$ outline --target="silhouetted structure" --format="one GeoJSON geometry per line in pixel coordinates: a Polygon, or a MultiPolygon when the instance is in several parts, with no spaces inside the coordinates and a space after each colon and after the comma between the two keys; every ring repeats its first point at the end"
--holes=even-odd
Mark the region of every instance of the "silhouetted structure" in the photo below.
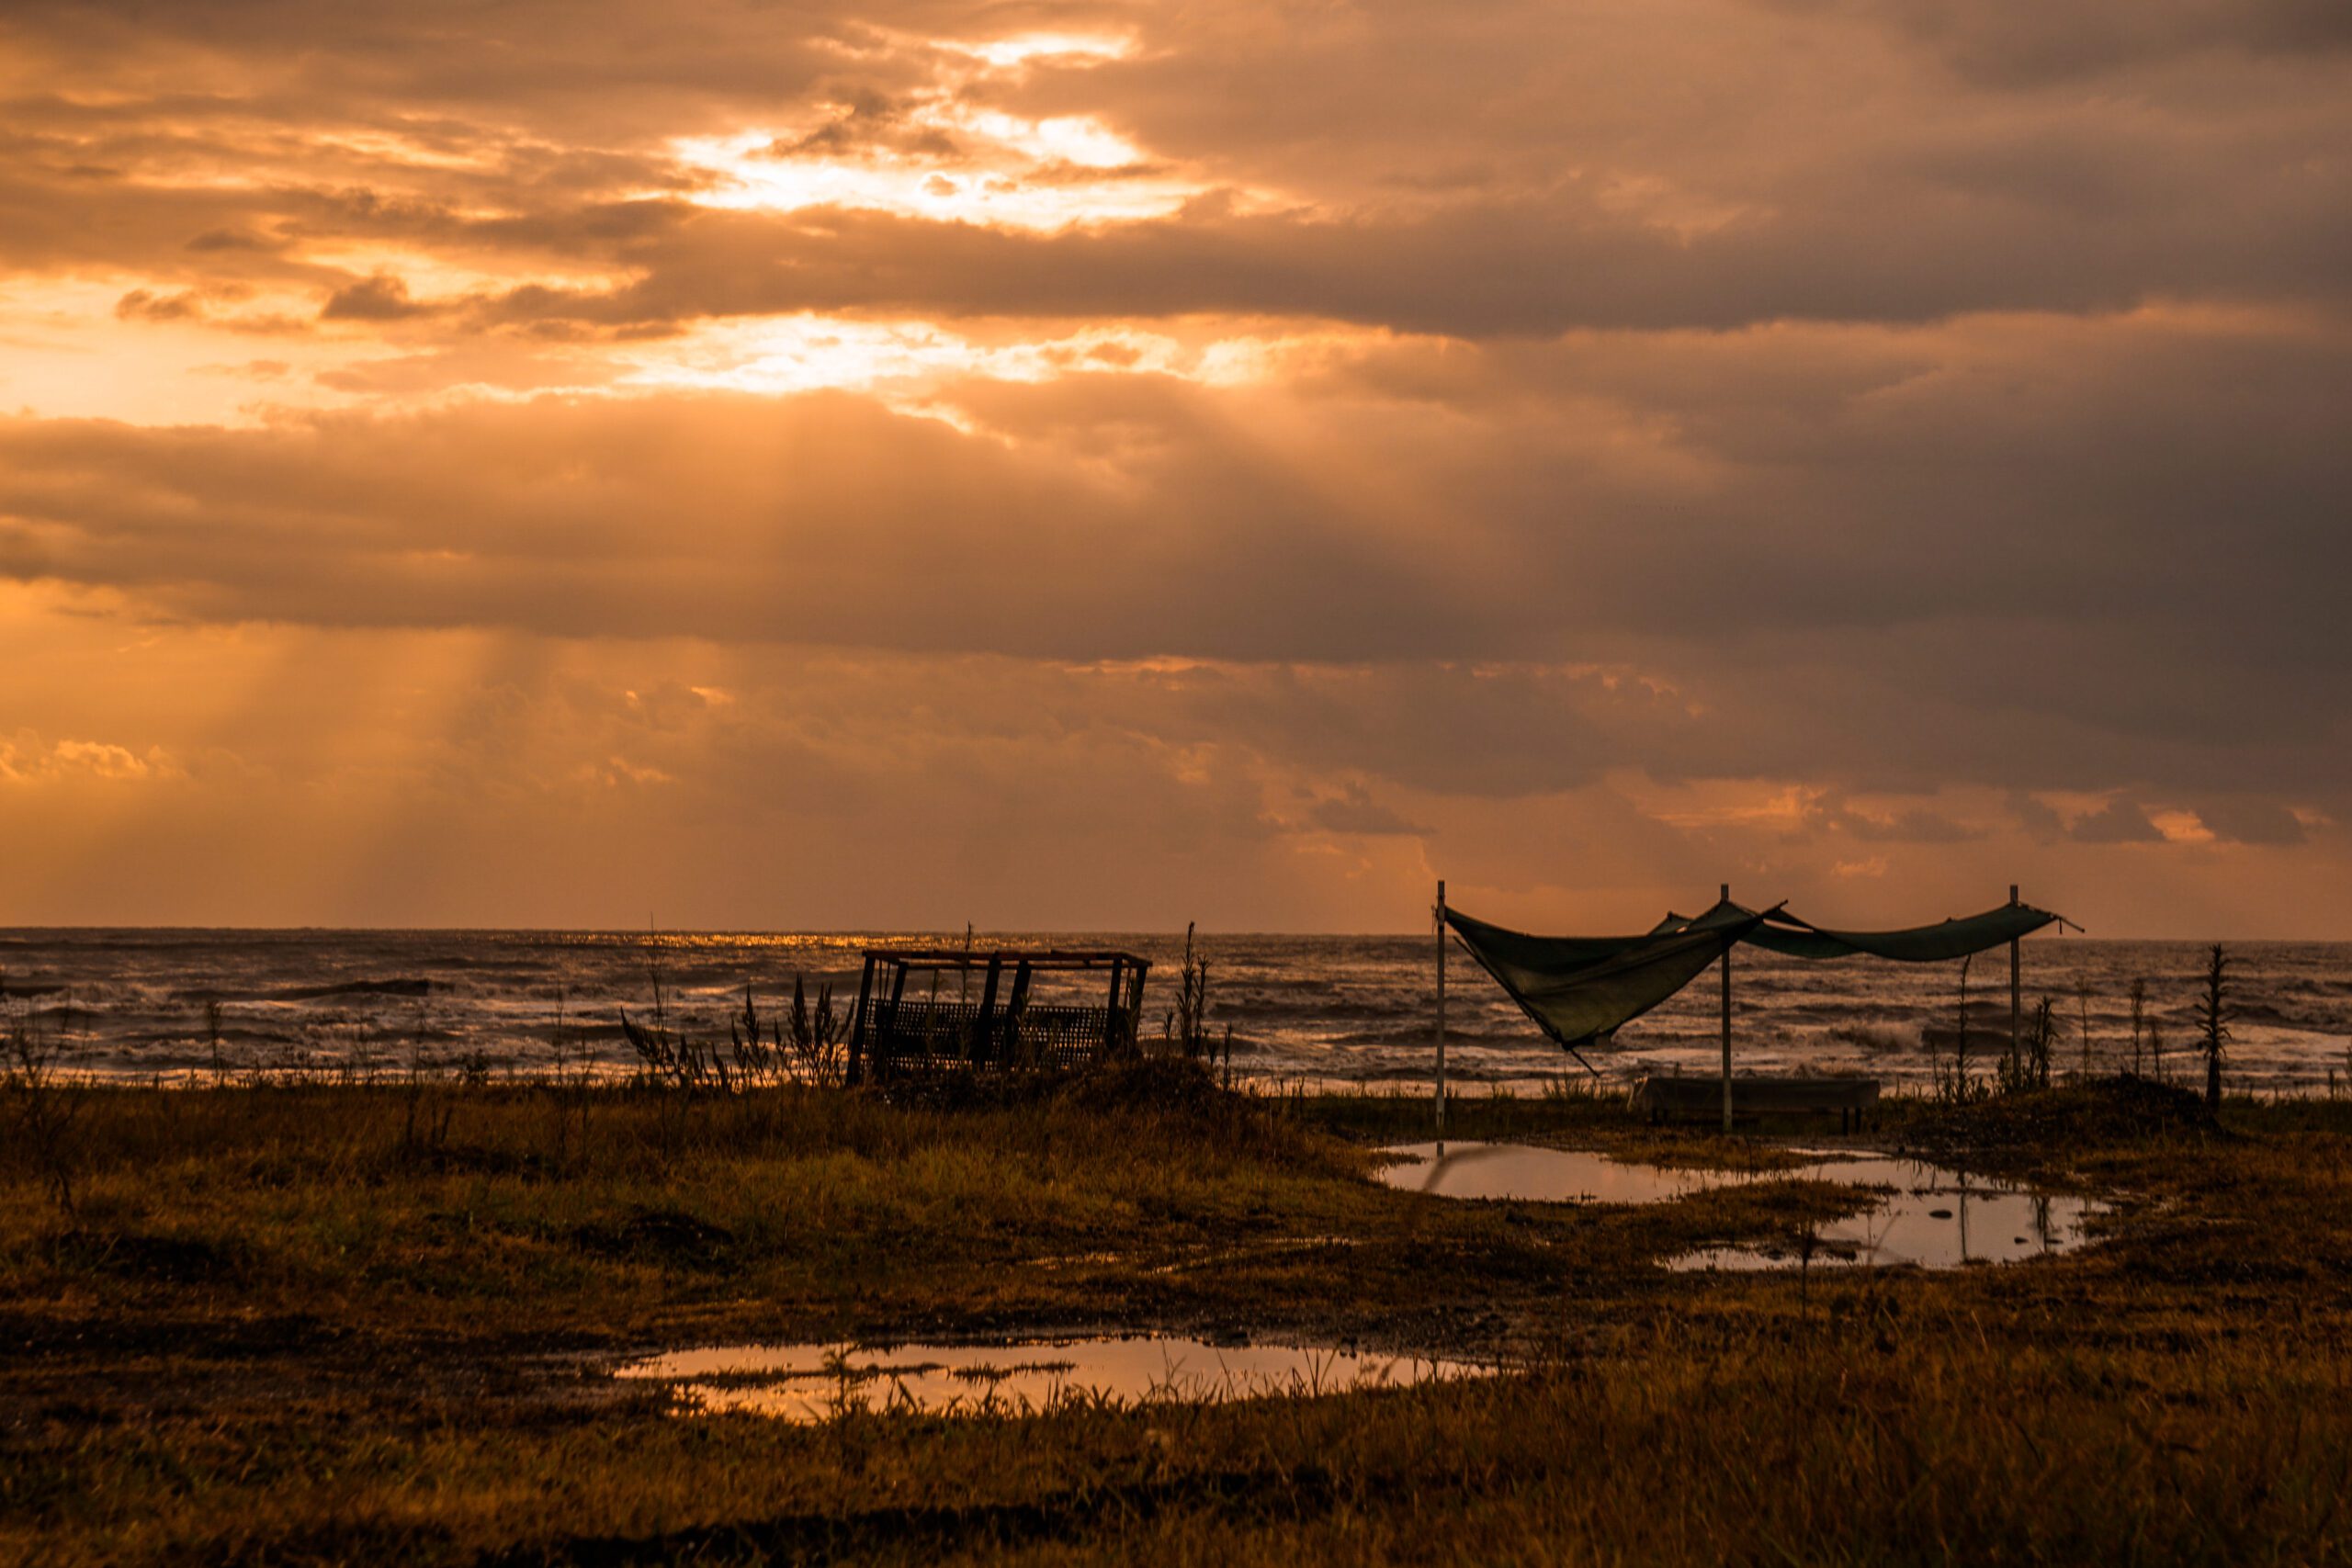
{"type": "Polygon", "coordinates": [[[1135,1051],[1148,960],[1121,951],[874,949],[866,952],[850,1042],[848,1081],[939,1072],[1012,1072],[1082,1068],[1135,1051]],[[1060,996],[1049,1000],[1032,997],[1041,976],[1060,996]],[[1081,999],[1098,983],[1100,1001],[1081,999]],[[942,983],[954,976],[953,997],[942,983]]]}
{"type": "MultiPolygon", "coordinates": [[[[1647,932],[1627,936],[1574,937],[1531,935],[1473,919],[1445,904],[1442,882],[1439,883],[1439,1124],[1443,1127],[1444,936],[1448,931],[1544,1033],[1595,1073],[1582,1048],[1611,1042],[1617,1030],[1668,999],[1711,965],[1721,967],[1722,1076],[1713,1080],[1724,1132],[1732,1132],[1736,1115],[1732,1052],[1731,953],[1745,944],[1806,961],[1838,961],[1863,956],[1915,964],[1961,959],[2007,943],[2011,956],[2011,1068],[2019,1062],[2022,1043],[2018,976],[2020,939],[2051,924],[2071,924],[2054,913],[2020,903],[2013,884],[2008,903],[1979,914],[1917,927],[1883,931],[1840,930],[1816,926],[1776,906],[1758,912],[1733,902],[1728,884],[1722,886],[1717,904],[1698,918],[1670,913],[1647,932]]],[[[2047,1004],[2039,1077],[2047,1081],[2047,1004]]]]}

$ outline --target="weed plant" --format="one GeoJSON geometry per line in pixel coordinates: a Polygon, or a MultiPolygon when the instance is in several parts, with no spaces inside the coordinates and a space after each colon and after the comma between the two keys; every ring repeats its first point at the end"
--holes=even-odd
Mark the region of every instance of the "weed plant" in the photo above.
{"type": "Polygon", "coordinates": [[[2218,943],[2210,947],[2202,990],[2197,1008],[2197,1017],[2205,1065],[2205,1095],[2208,1107],[2218,1108],[2222,1100],[2222,1067],[2225,1050],[2232,1034],[2230,1021],[2233,1011],[2229,998],[2228,957],[2222,945],[2218,943]]]}

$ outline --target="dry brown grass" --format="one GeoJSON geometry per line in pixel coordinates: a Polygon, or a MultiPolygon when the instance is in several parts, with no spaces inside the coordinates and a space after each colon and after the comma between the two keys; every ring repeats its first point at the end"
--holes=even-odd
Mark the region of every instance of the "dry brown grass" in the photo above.
{"type": "MultiPolygon", "coordinates": [[[[1369,1184],[1359,1141],[1426,1107],[1309,1101],[1283,1111],[1138,1079],[958,1108],[795,1092],[697,1099],[582,1089],[558,1150],[548,1091],[246,1090],[97,1095],[85,1115],[85,1196],[69,1217],[14,1152],[0,1162],[0,1560],[58,1562],[422,1561],[1067,1560],[1119,1553],[1172,1561],[2343,1561],[2352,1479],[2352,1107],[2226,1108],[2220,1128],[2114,1112],[2095,1092],[1894,1128],[1951,1152],[1971,1141],[2124,1199],[2114,1239],[2085,1253],[2002,1270],[1706,1279],[1662,1274],[1661,1253],[1797,1226],[1838,1200],[1794,1184],[1747,1186],[1650,1210],[1448,1204],[1369,1184]],[[616,1394],[598,1369],[619,1348],[696,1341],[1108,1324],[1194,1329],[1248,1325],[1510,1357],[1521,1371],[1491,1382],[1209,1408],[1063,1411],[1008,1423],[864,1416],[813,1428],[671,1414],[654,1393],[616,1394]]],[[[1598,1104],[1524,1101],[1461,1111],[1472,1133],[1639,1146],[1681,1143],[1598,1104]]]]}

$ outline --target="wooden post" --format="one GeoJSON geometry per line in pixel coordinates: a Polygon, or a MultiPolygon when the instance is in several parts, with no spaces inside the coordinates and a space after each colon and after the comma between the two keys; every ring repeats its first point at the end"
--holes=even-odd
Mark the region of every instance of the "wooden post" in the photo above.
{"type": "Polygon", "coordinates": [[[1446,1080],[1445,1076],[1446,1030],[1445,1003],[1446,919],[1445,882],[1440,878],[1437,886],[1437,965],[1436,970],[1437,992],[1435,1055],[1435,1114],[1437,1131],[1442,1139],[1445,1129],[1446,1080]]]}
{"type": "MultiPolygon", "coordinates": [[[[2014,937],[2009,945],[2011,1017],[2010,1071],[2017,1070],[2021,1044],[2020,942],[2014,937]]],[[[2009,906],[2016,907],[2018,903],[2018,885],[2009,885],[2009,906]]]]}
{"type": "Polygon", "coordinates": [[[1120,1048],[1123,960],[1115,955],[1112,962],[1102,1051],[1106,1056],[1115,1055],[1120,1048]]]}
{"type": "MultiPolygon", "coordinates": [[[[1721,1053],[1723,1081],[1723,1130],[1727,1135],[1734,1130],[1734,1111],[1731,1055],[1732,1035],[1731,968],[1733,944],[1727,941],[1721,962],[1721,1053]]],[[[1725,904],[1729,902],[1729,888],[1726,883],[1721,886],[1720,900],[1725,904]]]]}
{"type": "Polygon", "coordinates": [[[1024,1066],[1021,1058],[1020,1031],[1023,1015],[1025,1010],[1032,977],[1032,964],[1024,959],[1016,967],[1011,998],[1004,1014],[1004,1032],[1003,1048],[1000,1055],[1002,1064],[1011,1069],[1024,1066]]]}
{"type": "Polygon", "coordinates": [[[984,983],[983,992],[976,1020],[971,1054],[974,1059],[985,1059],[989,1052],[992,1020],[1002,966],[1002,958],[1000,954],[991,957],[984,983]]]}
{"type": "Polygon", "coordinates": [[[894,963],[892,982],[888,1002],[882,1010],[880,1022],[876,1033],[876,1061],[888,1067],[896,1067],[904,1041],[899,1032],[899,1013],[908,974],[906,963],[899,961],[894,963]]]}
{"type": "Polygon", "coordinates": [[[845,1081],[850,1086],[856,1086],[862,1079],[862,1061],[866,1034],[870,995],[876,961],[870,953],[865,959],[858,1001],[854,1017],[845,1081]]]}
{"type": "Polygon", "coordinates": [[[1140,1010],[1142,997],[1149,965],[1148,961],[1139,960],[1125,967],[1127,977],[1125,1012],[1114,1022],[1115,1032],[1124,1048],[1135,1048],[1139,1044],[1140,1010]]]}

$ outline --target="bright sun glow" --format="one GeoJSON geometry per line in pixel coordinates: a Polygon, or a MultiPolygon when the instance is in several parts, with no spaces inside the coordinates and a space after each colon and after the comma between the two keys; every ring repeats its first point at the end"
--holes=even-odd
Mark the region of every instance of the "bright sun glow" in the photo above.
{"type": "Polygon", "coordinates": [[[1132,52],[1129,39],[1051,33],[1029,33],[987,41],[930,40],[926,47],[969,62],[921,91],[888,105],[833,103],[803,121],[730,135],[679,138],[670,144],[674,156],[705,182],[694,199],[707,206],[781,210],[831,206],[1035,230],[1167,216],[1210,188],[1207,182],[1154,158],[1099,117],[1089,115],[1023,116],[984,102],[990,85],[1045,62],[1089,67],[1132,52]]]}
{"type": "Polygon", "coordinates": [[[1045,32],[1034,32],[978,42],[942,41],[937,46],[950,51],[964,54],[1000,69],[1017,68],[1036,61],[1097,62],[1127,57],[1135,51],[1134,39],[1126,38],[1045,32]]]}
{"type": "Polygon", "coordinates": [[[1173,212],[1207,187],[1149,166],[1138,150],[1099,122],[1080,116],[1026,120],[995,111],[970,111],[942,106],[922,115],[920,124],[950,139],[958,151],[952,156],[876,148],[847,156],[785,152],[797,138],[761,132],[718,138],[686,138],[672,143],[676,157],[711,181],[693,199],[712,207],[784,210],[827,206],[892,212],[935,220],[961,220],[1048,231],[1076,224],[1147,220],[1173,212]]]}
{"type": "Polygon", "coordinates": [[[1055,336],[1026,335],[992,342],[929,322],[859,321],[807,315],[708,326],[684,337],[624,350],[619,356],[633,367],[616,383],[622,388],[684,388],[780,395],[831,389],[877,391],[889,400],[920,403],[942,383],[963,378],[1034,382],[1090,371],[1164,375],[1210,384],[1233,385],[1269,379],[1302,355],[1329,353],[1344,333],[1262,335],[1249,331],[1165,333],[1122,325],[1091,327],[1055,336]]]}

